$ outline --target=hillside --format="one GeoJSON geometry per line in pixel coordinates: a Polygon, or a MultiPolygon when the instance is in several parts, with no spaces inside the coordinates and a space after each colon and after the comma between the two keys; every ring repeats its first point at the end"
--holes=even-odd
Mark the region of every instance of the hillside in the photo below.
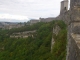
{"type": "Polygon", "coordinates": [[[41,22],[31,25],[26,25],[22,27],[8,30],[0,30],[0,60],[65,60],[66,54],[66,45],[67,35],[66,26],[63,21],[51,21],[53,22],[45,23],[41,22]],[[35,37],[29,36],[26,38],[10,38],[10,35],[14,33],[28,31],[34,31],[32,30],[36,30],[35,34],[34,32],[33,35],[35,37]],[[54,34],[51,33],[54,31],[52,31],[56,24],[62,29],[60,30],[57,36],[54,34]],[[51,46],[52,34],[54,39],[55,41],[55,43],[53,47],[53,51],[51,54],[51,46]]]}

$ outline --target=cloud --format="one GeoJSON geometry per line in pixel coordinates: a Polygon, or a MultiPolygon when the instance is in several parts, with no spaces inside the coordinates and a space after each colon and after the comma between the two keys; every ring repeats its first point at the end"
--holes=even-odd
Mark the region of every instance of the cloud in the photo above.
{"type": "Polygon", "coordinates": [[[30,18],[37,18],[42,17],[46,18],[51,16],[52,17],[57,17],[55,16],[59,15],[60,9],[60,2],[63,0],[0,0],[0,14],[1,16],[4,15],[4,18],[8,18],[9,19],[10,18],[11,19],[15,17],[16,19],[23,20],[21,19],[23,18],[27,18],[25,19],[30,18]],[[18,17],[21,17],[22,15],[22,18],[20,18],[18,17]]]}
{"type": "Polygon", "coordinates": [[[29,20],[27,16],[16,15],[4,14],[0,14],[0,19],[11,19],[22,20],[29,20]]]}

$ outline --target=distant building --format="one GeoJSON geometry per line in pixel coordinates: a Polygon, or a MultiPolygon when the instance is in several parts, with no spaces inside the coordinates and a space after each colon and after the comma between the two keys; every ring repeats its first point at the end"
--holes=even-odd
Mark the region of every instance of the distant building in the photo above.
{"type": "Polygon", "coordinates": [[[18,28],[24,26],[24,24],[7,24],[9,25],[4,25],[3,29],[7,29],[18,28]]]}
{"type": "Polygon", "coordinates": [[[56,19],[52,17],[48,18],[40,18],[40,22],[50,22],[56,19]]]}
{"type": "Polygon", "coordinates": [[[30,25],[40,22],[39,20],[33,19],[31,20],[30,21],[30,25]]]}
{"type": "Polygon", "coordinates": [[[35,32],[36,34],[36,30],[32,30],[34,31],[27,31],[14,33],[11,35],[10,34],[10,38],[26,38],[30,36],[35,37],[33,36],[35,32]]]}

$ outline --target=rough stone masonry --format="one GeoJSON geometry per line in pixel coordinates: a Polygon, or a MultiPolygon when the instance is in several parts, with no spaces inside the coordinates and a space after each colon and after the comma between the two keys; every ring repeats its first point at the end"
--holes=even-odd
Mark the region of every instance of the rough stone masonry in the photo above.
{"type": "MultiPolygon", "coordinates": [[[[70,0],[70,10],[64,9],[67,8],[68,5],[67,4],[66,6],[64,2],[69,0],[63,0],[65,1],[60,4],[64,4],[65,5],[65,7],[61,5],[61,11],[59,17],[59,19],[62,19],[68,26],[68,36],[67,34],[68,38],[67,49],[67,53],[66,60],[80,60],[80,0],[70,0]]],[[[67,3],[68,3],[68,2],[67,1],[67,3]]]]}

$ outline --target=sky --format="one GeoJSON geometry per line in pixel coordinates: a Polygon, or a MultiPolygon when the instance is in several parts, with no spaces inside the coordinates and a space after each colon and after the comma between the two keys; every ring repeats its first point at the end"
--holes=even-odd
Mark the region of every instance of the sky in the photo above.
{"type": "Polygon", "coordinates": [[[15,22],[13,21],[18,22],[25,22],[31,19],[37,19],[41,17],[41,18],[54,17],[58,16],[60,12],[60,2],[63,0],[0,0],[0,21],[4,21],[8,22],[6,21],[11,22],[15,22]]]}

